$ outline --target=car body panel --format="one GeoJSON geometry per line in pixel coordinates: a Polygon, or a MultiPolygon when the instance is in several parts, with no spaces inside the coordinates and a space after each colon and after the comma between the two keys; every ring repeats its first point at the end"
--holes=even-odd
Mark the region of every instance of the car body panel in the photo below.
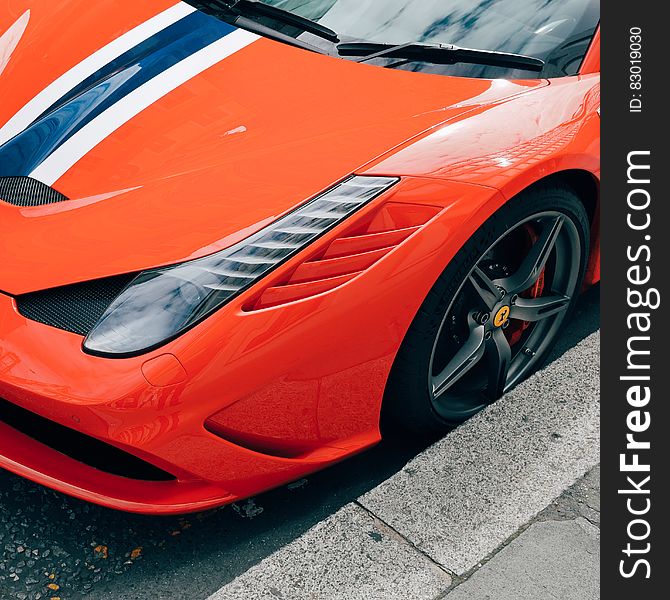
{"type": "MultiPolygon", "coordinates": [[[[245,308],[260,293],[258,289],[249,290],[184,336],[147,355],[112,361],[83,353],[79,336],[29,321],[16,312],[13,299],[0,293],[0,396],[49,419],[126,449],[190,481],[205,481],[222,487],[221,497],[239,498],[307,474],[379,441],[379,413],[386,377],[403,336],[426,294],[445,265],[477,227],[476,206],[484,210],[503,204],[502,196],[493,188],[407,178],[390,194],[360,212],[360,220],[384,203],[427,204],[426,198],[445,200],[436,217],[372,268],[335,291],[274,308],[255,310],[245,308]],[[231,410],[230,422],[240,440],[251,431],[261,435],[274,456],[227,443],[203,428],[204,419],[221,410],[231,410]],[[168,353],[176,356],[190,378],[185,382],[158,388],[147,384],[141,369],[146,362],[168,353]],[[418,292],[415,296],[399,293],[408,283],[418,292]],[[365,290],[378,290],[372,303],[365,290]],[[370,329],[379,333],[371,340],[370,329]]],[[[350,225],[331,231],[320,243],[297,256],[285,266],[290,272],[350,225]]],[[[0,441],[0,464],[10,469],[22,447],[0,441]]],[[[262,283],[267,288],[286,275],[278,270],[262,283]]],[[[37,471],[31,477],[49,484],[37,471]]],[[[107,499],[107,505],[120,507],[116,499],[107,499]]],[[[142,511],[142,500],[132,509],[142,511]]]]}
{"type": "MultiPolygon", "coordinates": [[[[120,477],[81,464],[0,421],[0,466],[57,490],[114,508],[146,513],[182,513],[234,501],[302,477],[374,445],[380,439],[379,416],[388,374],[405,335],[428,292],[451,259],[487,218],[518,192],[544,177],[577,170],[599,179],[599,82],[594,41],[582,75],[559,80],[514,82],[454,78],[386,69],[325,57],[261,38],[170,91],[98,142],[52,184],[71,200],[30,208],[0,203],[0,267],[0,399],[125,451],[173,474],[175,481],[147,482],[120,477]],[[150,353],[123,359],[100,358],[83,352],[81,336],[28,320],[18,312],[14,296],[29,291],[154,267],[206,255],[235,243],[353,173],[400,177],[399,183],[186,333],[150,353]],[[427,214],[402,241],[334,287],[266,308],[258,302],[268,288],[284,285],[303,264],[319,260],[331,243],[355,234],[367,222],[381,218],[391,230],[408,226],[402,215],[427,214]]],[[[0,128],[59,76],[130,29],[175,4],[157,0],[132,6],[111,0],[90,6],[78,0],[59,3],[0,0],[0,39],[0,128]],[[45,45],[57,29],[66,32],[46,52],[45,45]]],[[[589,282],[598,279],[598,221],[596,216],[589,282]]]]}
{"type": "Polygon", "coordinates": [[[525,96],[483,107],[434,129],[430,134],[378,161],[365,170],[365,174],[395,173],[408,176],[421,175],[487,185],[500,189],[507,198],[511,198],[536,181],[552,173],[579,168],[599,176],[600,82],[598,74],[552,81],[550,85],[525,96]]]}
{"type": "MultiPolygon", "coordinates": [[[[106,137],[52,184],[71,202],[20,209],[0,203],[0,220],[6,224],[6,233],[0,240],[0,253],[13,253],[14,263],[0,265],[0,291],[17,294],[201,257],[237,242],[385,152],[442,123],[482,105],[541,86],[543,82],[495,82],[472,79],[455,79],[383,69],[317,55],[263,38],[224,59],[161,98],[106,137]],[[52,257],[48,263],[40,259],[46,252],[52,257]],[[105,223],[106,233],[100,236],[100,223],[105,223]]],[[[0,80],[0,94],[13,100],[0,106],[0,124],[17,112],[17,101],[26,103],[39,94],[34,78],[44,87],[76,65],[82,54],[73,48],[51,48],[46,22],[60,26],[62,39],[77,47],[76,24],[63,24],[53,13],[75,9],[89,11],[80,0],[55,4],[47,2],[34,3],[43,10],[33,10],[25,33],[0,80]],[[47,51],[65,57],[58,72],[34,62],[34,52],[47,51]]],[[[96,3],[97,19],[103,20],[116,11],[115,2],[96,3]]],[[[125,69],[131,81],[151,65],[146,65],[134,74],[135,62],[125,69]]],[[[129,24],[115,30],[118,37],[139,19],[131,12],[129,24]]],[[[37,133],[28,132],[29,139],[20,148],[30,152],[37,133]]],[[[102,47],[111,34],[104,30],[99,41],[86,47],[102,47]]],[[[3,171],[0,163],[0,175],[29,175],[19,169],[3,171]]],[[[43,126],[59,130],[67,127],[50,119],[43,126]]],[[[73,101],[60,112],[82,111],[73,101]]],[[[95,97],[109,92],[109,77],[95,97]]]]}

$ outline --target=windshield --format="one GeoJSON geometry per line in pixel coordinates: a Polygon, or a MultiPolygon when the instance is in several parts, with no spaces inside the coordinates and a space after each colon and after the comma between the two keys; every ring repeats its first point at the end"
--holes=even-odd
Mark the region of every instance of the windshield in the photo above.
{"type": "MultiPolygon", "coordinates": [[[[320,23],[337,32],[343,41],[364,41],[391,44],[402,44],[410,42],[455,44],[459,46],[528,55],[542,59],[547,64],[540,77],[557,77],[576,74],[598,25],[600,10],[599,0],[262,0],[263,2],[298,14],[320,23]]],[[[417,71],[426,71],[460,76],[497,78],[502,77],[538,77],[538,73],[531,73],[505,68],[470,64],[436,65],[380,57],[372,63],[417,71]]]]}

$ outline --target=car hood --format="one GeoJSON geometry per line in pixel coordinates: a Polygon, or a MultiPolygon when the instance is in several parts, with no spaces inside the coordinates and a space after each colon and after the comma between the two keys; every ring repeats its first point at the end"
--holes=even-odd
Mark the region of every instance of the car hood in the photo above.
{"type": "Polygon", "coordinates": [[[461,79],[379,68],[316,54],[256,36],[199,13],[186,4],[157,0],[120,4],[115,0],[97,2],[36,0],[22,7],[21,2],[2,3],[0,20],[0,177],[28,176],[49,185],[69,199],[33,207],[0,201],[0,291],[17,294],[181,261],[201,256],[233,244],[337,181],[439,125],[483,105],[529,90],[542,83],[461,79]]]}

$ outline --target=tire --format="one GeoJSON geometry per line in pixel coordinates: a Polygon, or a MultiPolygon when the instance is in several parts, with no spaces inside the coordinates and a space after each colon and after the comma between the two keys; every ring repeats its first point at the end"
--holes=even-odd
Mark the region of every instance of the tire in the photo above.
{"type": "Polygon", "coordinates": [[[441,434],[468,419],[544,365],[555,339],[578,300],[588,259],[590,224],[583,204],[572,188],[558,184],[538,184],[517,196],[496,212],[464,245],[439,278],[423,303],[408,331],[393,365],[386,389],[382,412],[383,426],[429,437],[441,434]],[[536,271],[541,271],[532,286],[522,291],[516,288],[530,282],[536,271]]]}

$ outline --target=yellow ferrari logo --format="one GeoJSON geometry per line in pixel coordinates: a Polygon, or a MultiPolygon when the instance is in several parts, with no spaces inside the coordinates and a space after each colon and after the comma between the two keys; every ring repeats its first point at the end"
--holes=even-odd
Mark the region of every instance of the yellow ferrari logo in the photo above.
{"type": "Polygon", "coordinates": [[[508,320],[510,316],[511,309],[507,306],[503,306],[497,313],[494,318],[494,325],[497,327],[502,327],[508,320]]]}

